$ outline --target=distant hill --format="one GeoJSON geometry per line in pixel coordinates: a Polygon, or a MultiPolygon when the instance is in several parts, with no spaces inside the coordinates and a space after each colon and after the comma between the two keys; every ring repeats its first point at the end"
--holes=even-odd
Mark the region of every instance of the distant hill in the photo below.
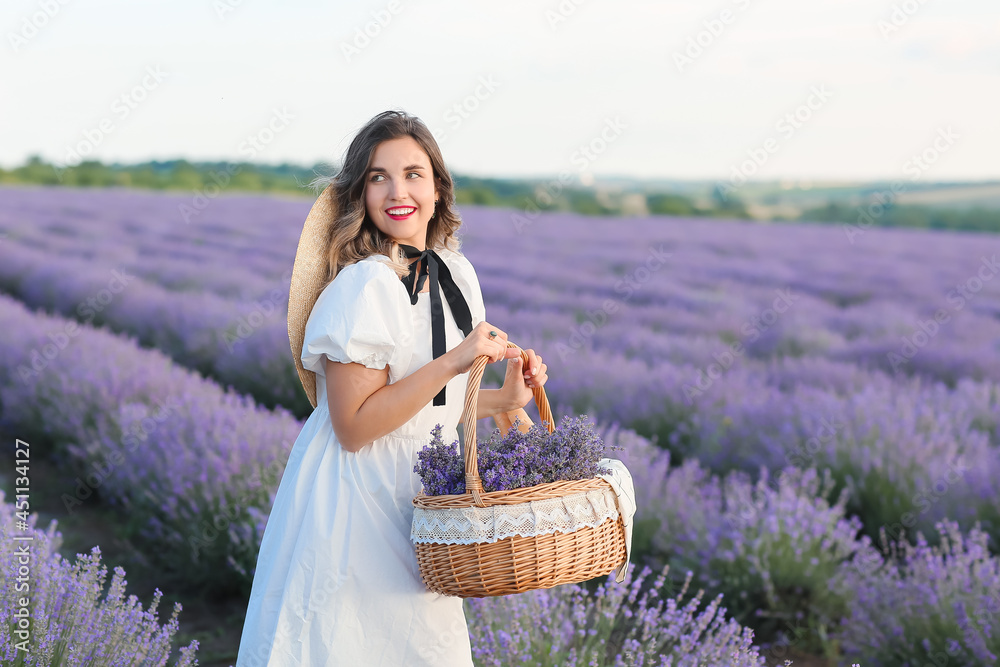
{"type": "MultiPolygon", "coordinates": [[[[777,220],[1000,232],[1000,181],[941,183],[879,182],[748,181],[737,185],[726,181],[643,180],[627,177],[599,177],[586,186],[575,176],[568,179],[508,179],[475,177],[454,173],[457,202],[534,211],[567,211],[586,215],[640,217],[653,215],[777,220]]],[[[74,187],[128,187],[201,192],[240,191],[283,193],[313,198],[317,193],[310,185],[317,176],[329,175],[333,165],[318,163],[311,166],[219,162],[157,161],[129,164],[88,161],[63,169],[34,155],[19,167],[0,171],[0,185],[41,184],[74,187]]]]}

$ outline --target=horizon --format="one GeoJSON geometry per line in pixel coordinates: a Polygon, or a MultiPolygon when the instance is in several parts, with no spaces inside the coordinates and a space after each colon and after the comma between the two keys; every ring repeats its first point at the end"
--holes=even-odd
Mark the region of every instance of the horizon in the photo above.
{"type": "MultiPolygon", "coordinates": [[[[777,185],[785,189],[810,189],[814,187],[851,186],[891,182],[900,179],[880,178],[828,178],[794,179],[775,177],[764,179],[747,179],[745,186],[777,185]]],[[[598,183],[606,184],[622,181],[646,184],[671,183],[701,184],[710,183],[720,183],[719,179],[705,178],[661,177],[646,177],[617,174],[596,174],[591,184],[576,183],[576,187],[592,187],[598,183]]],[[[238,161],[214,160],[195,160],[183,158],[152,159],[124,162],[100,162],[108,168],[128,168],[150,164],[165,165],[177,162],[185,162],[193,166],[225,164],[242,164],[238,161]]],[[[533,176],[494,176],[466,173],[449,168],[453,175],[460,178],[471,178],[485,180],[527,181],[548,180],[559,177],[556,173],[533,176]]],[[[927,180],[919,184],[919,189],[942,185],[974,184],[979,185],[1000,184],[1000,175],[979,178],[927,180]]],[[[248,162],[243,164],[269,169],[287,168],[310,169],[318,165],[285,161],[287,162],[248,162]]],[[[25,166],[30,158],[39,156],[29,156],[23,162],[12,167],[0,167],[8,171],[25,166]]],[[[18,187],[18,184],[0,184],[9,187],[18,187]]]]}

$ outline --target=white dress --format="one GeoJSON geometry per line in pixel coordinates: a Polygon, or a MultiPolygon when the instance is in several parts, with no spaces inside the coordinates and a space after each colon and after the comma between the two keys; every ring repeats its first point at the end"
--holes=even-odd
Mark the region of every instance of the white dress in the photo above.
{"type": "MultiPolygon", "coordinates": [[[[410,535],[414,498],[422,486],[414,470],[418,451],[431,440],[431,429],[440,422],[445,443],[456,441],[469,373],[457,375],[446,385],[446,405],[434,406],[431,401],[404,425],[353,454],[341,448],[331,425],[322,358],[360,363],[375,370],[389,366],[389,384],[396,383],[433,359],[429,292],[419,294],[417,304],[411,304],[405,287],[379,254],[343,268],[319,296],[306,325],[302,359],[304,367],[317,373],[317,404],[292,447],[261,541],[236,667],[416,667],[470,667],[473,663],[462,599],[429,593],[421,579],[410,535]]],[[[473,327],[486,318],[478,277],[465,256],[448,250],[438,250],[470,306],[473,327]]],[[[448,351],[465,339],[442,293],[448,351]]]]}

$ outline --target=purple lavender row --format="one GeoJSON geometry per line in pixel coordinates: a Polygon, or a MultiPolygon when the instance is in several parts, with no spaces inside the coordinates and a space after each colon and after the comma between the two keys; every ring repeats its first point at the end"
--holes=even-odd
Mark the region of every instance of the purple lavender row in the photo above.
{"type": "MultiPolygon", "coordinates": [[[[660,489],[661,491],[665,488],[661,485],[659,486],[648,479],[639,482],[638,489],[660,489]]],[[[637,471],[655,470],[658,467],[654,465],[645,465],[640,462],[637,464],[630,461],[630,465],[637,471]]],[[[641,454],[640,439],[635,442],[630,442],[628,450],[636,455],[641,454]]],[[[712,514],[719,514],[716,510],[710,507],[706,511],[699,514],[691,513],[690,515],[697,523],[697,516],[703,516],[707,513],[712,514]]],[[[665,490],[669,491],[664,495],[668,498],[679,497],[668,485],[665,490]]],[[[742,517],[743,513],[739,513],[735,516],[742,517]]],[[[666,469],[662,465],[660,469],[666,469]]],[[[755,533],[757,528],[755,525],[755,533]]]]}
{"type": "Polygon", "coordinates": [[[987,520],[992,535],[1000,535],[996,504],[1000,434],[1000,347],[1000,284],[996,254],[988,252],[990,236],[877,229],[866,246],[843,242],[836,228],[668,220],[628,221],[629,234],[610,233],[617,221],[593,221],[570,215],[545,215],[518,230],[517,212],[471,208],[467,249],[475,262],[491,306],[490,320],[504,322],[512,338],[544,350],[551,369],[550,393],[572,404],[572,411],[612,417],[662,436],[661,443],[707,460],[713,469],[832,465],[839,486],[852,488],[851,507],[872,528],[933,530],[934,522],[951,515],[968,527],[975,519],[987,520]],[[569,258],[587,271],[570,270],[552,256],[569,258]],[[733,342],[743,345],[743,354],[730,352],[733,342]],[[488,243],[491,252],[474,255],[488,243]]]}
{"type": "Polygon", "coordinates": [[[722,596],[717,596],[701,608],[703,593],[699,592],[685,601],[687,585],[676,595],[667,595],[665,571],[651,581],[649,567],[639,572],[634,564],[629,567],[625,581],[617,584],[611,576],[592,593],[583,585],[567,585],[499,598],[468,599],[467,606],[474,658],[480,667],[501,667],[512,664],[569,667],[604,665],[611,667],[635,667],[723,665],[735,667],[764,667],[767,663],[753,644],[753,632],[727,617],[722,596]]]}
{"type": "MultiPolygon", "coordinates": [[[[179,627],[180,602],[175,603],[171,619],[161,624],[156,611],[163,594],[158,588],[148,608],[144,610],[134,594],[125,598],[125,571],[115,566],[110,586],[102,598],[107,573],[99,547],[95,546],[89,555],[79,554],[72,564],[58,553],[62,540],[54,519],[47,530],[36,528],[37,514],[31,514],[26,521],[16,520],[15,504],[6,502],[0,489],[0,664],[16,667],[88,667],[99,664],[114,667],[132,666],[140,655],[145,665],[165,667],[171,654],[171,643],[179,627]]],[[[180,648],[178,657],[170,663],[172,667],[194,667],[199,642],[193,639],[188,646],[180,648]]]]}
{"type": "MultiPolygon", "coordinates": [[[[910,448],[914,419],[892,428],[896,405],[881,405],[898,391],[913,405],[942,401],[943,428],[957,405],[972,399],[975,414],[953,427],[955,442],[980,448],[981,432],[1000,444],[997,403],[988,399],[993,383],[968,384],[966,377],[996,378],[997,289],[980,235],[874,230],[863,245],[842,242],[836,229],[795,225],[756,226],[722,221],[629,220],[627,235],[608,234],[615,222],[562,214],[545,215],[525,226],[514,212],[469,207],[467,245],[492,304],[490,320],[504,323],[513,338],[543,351],[551,369],[551,392],[572,403],[576,411],[615,416],[685,453],[696,453],[716,468],[732,464],[751,471],[818,456],[817,445],[848,448],[848,464],[837,465],[842,483],[869,484],[872,498],[884,498],[878,487],[884,477],[900,485],[885,513],[897,520],[914,508],[926,523],[947,515],[946,504],[964,505],[962,496],[951,500],[962,466],[979,465],[975,455],[964,465],[940,438],[929,447],[910,448]],[[879,391],[861,395],[864,422],[847,443],[829,438],[824,418],[837,430],[838,414],[806,414],[797,406],[806,392],[812,396],[805,404],[851,410],[844,395],[876,385],[879,391]],[[913,391],[906,383],[911,373],[955,385],[954,397],[944,390],[913,391]],[[908,468],[894,459],[897,448],[906,457],[916,450],[918,480],[907,481],[908,468]],[[555,248],[589,271],[572,271],[550,260],[555,248]],[[953,309],[950,321],[937,323],[931,311],[935,305],[953,309]],[[867,461],[868,439],[884,451],[867,461]],[[785,423],[789,408],[803,424],[785,423]],[[743,354],[730,352],[732,342],[743,345],[743,354]],[[476,247],[504,250],[476,255],[476,247]],[[524,244],[526,238],[554,243],[524,244]],[[893,438],[879,437],[888,427],[893,438]]],[[[287,373],[284,332],[275,326],[263,328],[244,343],[256,353],[230,355],[224,381],[243,371],[235,385],[245,392],[255,379],[280,377],[275,386],[294,390],[294,377],[287,373]],[[247,372],[262,361],[271,374],[247,372]]],[[[884,524],[887,517],[866,516],[866,524],[884,524]]],[[[95,202],[113,207],[114,192],[95,202]]],[[[195,326],[185,326],[169,334],[179,338],[195,326]]],[[[254,387],[258,399],[267,389],[254,387]]]]}
{"type": "Polygon", "coordinates": [[[762,466],[776,471],[788,466],[830,468],[838,487],[851,490],[848,510],[861,518],[867,532],[874,537],[883,526],[896,538],[904,529],[910,533],[919,528],[932,535],[936,521],[951,517],[967,529],[978,519],[995,540],[1000,539],[1000,511],[994,499],[1000,496],[1000,394],[995,383],[961,380],[953,390],[915,377],[901,382],[880,372],[820,360],[792,359],[763,368],[737,367],[689,405],[684,392],[685,372],[677,367],[655,369],[638,360],[622,361],[615,354],[594,352],[585,364],[567,367],[563,375],[551,370],[547,393],[563,402],[552,414],[586,413],[655,435],[660,445],[675,452],[679,459],[696,457],[712,471],[742,470],[756,476],[762,466]]]}
{"type": "Polygon", "coordinates": [[[818,356],[880,368],[901,376],[921,374],[950,383],[960,377],[1000,379],[1000,258],[993,235],[872,229],[862,243],[851,244],[839,228],[792,224],[764,225],[726,221],[671,219],[589,219],[568,214],[546,214],[528,218],[523,212],[469,208],[467,243],[494,320],[505,323],[526,340],[546,339],[550,359],[583,363],[589,350],[621,350],[624,356],[655,364],[688,361],[703,370],[736,341],[744,347],[736,362],[774,357],[818,356]]]}
{"type": "MultiPolygon", "coordinates": [[[[994,343],[1000,336],[1000,280],[992,280],[998,265],[980,235],[873,229],[863,243],[850,244],[837,228],[667,219],[616,221],[553,213],[530,220],[517,211],[465,207],[467,251],[477,266],[491,311],[489,316],[541,350],[544,343],[554,378],[571,366],[587,363],[593,352],[619,352],[615,361],[641,360],[664,373],[685,372],[685,384],[702,393],[722,381],[732,367],[765,362],[773,358],[822,358],[886,370],[899,379],[918,374],[953,384],[963,377],[1000,379],[1000,353],[994,343]],[[629,234],[609,235],[615,224],[629,230],[629,234]],[[742,346],[739,355],[728,350],[735,342],[742,346]]],[[[206,272],[222,265],[235,274],[241,272],[248,249],[237,242],[253,229],[262,251],[287,236],[286,251],[271,251],[273,276],[290,266],[298,223],[285,225],[253,224],[256,215],[299,221],[304,203],[237,198],[213,201],[205,228],[232,232],[234,252],[219,245],[213,258],[200,263],[206,272]]],[[[90,211],[89,224],[98,227],[127,205],[147,214],[154,229],[168,228],[159,218],[170,218],[183,196],[68,191],[65,197],[89,197],[64,209],[90,211]],[[133,201],[147,202],[142,210],[133,201]]],[[[279,369],[286,367],[283,340],[277,328],[246,341],[279,369]],[[280,351],[267,355],[270,339],[280,351]]],[[[52,210],[64,194],[54,189],[34,199],[30,215],[58,217],[52,210]]],[[[192,248],[202,240],[198,226],[174,228],[171,238],[192,248]]],[[[95,254],[113,240],[95,233],[73,244],[95,254]]],[[[140,241],[143,226],[128,220],[108,229],[127,232],[140,241]]],[[[242,389],[253,377],[234,377],[217,371],[215,376],[242,389]]],[[[87,215],[78,214],[62,233],[88,225],[87,215]]],[[[236,354],[229,373],[245,367],[243,355],[236,354]]],[[[295,390],[284,375],[278,384],[286,394],[295,390]]],[[[253,395],[265,401],[267,388],[256,386],[253,395]]],[[[197,285],[198,275],[186,272],[185,279],[197,285]]],[[[160,244],[166,230],[149,245],[160,244]]],[[[174,310],[165,307],[163,321],[174,310]]]]}
{"type": "MultiPolygon", "coordinates": [[[[839,483],[855,487],[853,510],[861,513],[867,526],[920,522],[928,530],[936,520],[953,514],[953,507],[973,516],[996,491],[990,482],[975,478],[970,488],[956,482],[968,471],[994,471],[996,458],[983,447],[982,433],[1000,445],[1000,415],[991,382],[971,383],[965,376],[994,375],[997,318],[989,317],[999,281],[984,281],[991,269],[983,262],[965,283],[969,300],[951,323],[906,318],[963,272],[983,246],[975,235],[948,234],[922,235],[907,231],[872,236],[872,244],[837,246],[836,229],[779,225],[764,228],[718,221],[694,226],[671,220],[629,221],[630,227],[644,232],[601,243],[610,223],[565,215],[547,215],[516,233],[512,212],[471,208],[468,249],[473,255],[482,229],[499,245],[556,235],[594,271],[567,272],[551,261],[529,261],[531,246],[516,252],[492,253],[476,258],[485,291],[494,290],[490,320],[507,323],[513,338],[543,351],[551,369],[550,393],[574,405],[574,411],[614,416],[685,455],[698,455],[714,469],[820,463],[833,465],[839,483]],[[901,343],[899,373],[881,373],[871,357],[888,366],[886,335],[920,323],[938,336],[908,359],[901,343]],[[955,385],[954,391],[909,383],[910,368],[923,364],[924,376],[943,378],[955,385]],[[660,261],[651,242],[663,239],[671,256],[660,261]],[[921,416],[906,405],[933,405],[933,417],[921,416]],[[780,293],[789,297],[782,313],[769,311],[780,293]],[[744,344],[745,354],[731,353],[729,340],[744,344]],[[925,433],[928,418],[935,422],[934,433],[925,433]],[[584,316],[582,323],[568,322],[568,315],[584,316]],[[608,298],[621,309],[605,311],[608,298]],[[958,326],[960,315],[969,319],[970,327],[958,326]],[[970,334],[990,342],[985,350],[970,334]],[[521,307],[533,309],[533,317],[523,317],[521,307]]],[[[217,334],[219,323],[198,327],[198,312],[220,312],[220,308],[163,303],[154,313],[137,308],[135,317],[122,317],[122,331],[150,330],[148,341],[197,369],[199,356],[217,360],[212,375],[267,403],[287,404],[297,395],[282,324],[269,323],[238,343],[233,354],[215,355],[201,342],[217,334]]],[[[59,286],[31,292],[33,301],[73,291],[59,286]]],[[[44,271],[33,271],[23,285],[46,285],[44,271]]],[[[11,257],[13,276],[26,273],[11,257]]]]}
{"type": "MultiPolygon", "coordinates": [[[[88,420],[113,421],[114,408],[109,404],[102,407],[107,416],[94,412],[102,406],[86,403],[87,398],[96,395],[127,396],[130,404],[137,407],[135,414],[122,420],[119,430],[124,433],[133,433],[140,439],[140,432],[128,429],[140,415],[149,418],[150,411],[142,404],[144,384],[143,376],[156,377],[170,373],[171,365],[157,353],[138,350],[133,345],[102,332],[75,328],[65,321],[28,313],[21,305],[6,298],[0,298],[0,312],[7,321],[15,323],[21,340],[6,337],[4,341],[3,358],[13,360],[3,368],[1,396],[14,414],[24,414],[29,405],[54,406],[38,410],[36,415],[46,427],[48,438],[65,437],[66,428],[76,428],[86,431],[88,420]],[[25,377],[24,385],[30,385],[31,396],[21,396],[9,384],[20,380],[16,350],[26,350],[48,339],[55,346],[65,343],[58,354],[51,349],[52,362],[59,366],[79,369],[71,376],[39,369],[39,375],[25,377]],[[90,380],[97,366],[108,370],[130,386],[103,386],[90,380]],[[64,393],[44,391],[46,381],[63,388],[64,393]],[[68,411],[83,409],[90,417],[69,416],[68,411]],[[142,362],[142,356],[151,357],[162,366],[142,362]],[[65,341],[60,339],[58,326],[63,326],[67,337],[65,341]],[[75,386],[81,395],[76,396],[64,390],[75,386]],[[61,415],[66,422],[61,423],[55,418],[61,415]],[[57,415],[55,406],[62,406],[57,415]],[[87,359],[93,360],[88,369],[87,359]],[[116,345],[126,350],[114,349],[116,345]]],[[[749,637],[732,623],[722,624],[722,612],[716,610],[717,603],[695,618],[693,609],[674,618],[666,617],[657,622],[652,619],[648,621],[650,627],[666,633],[674,624],[687,623],[692,632],[698,622],[713,622],[713,630],[705,636],[713,639],[714,644],[702,648],[706,651],[722,649],[735,642],[741,646],[749,643],[749,637]]],[[[130,468],[145,461],[130,459],[114,470],[106,471],[108,475],[96,488],[111,501],[121,500],[134,514],[157,513],[147,502],[136,503],[124,493],[119,494],[113,485],[121,483],[120,474],[125,473],[129,484],[149,484],[154,497],[158,471],[155,467],[136,472],[130,468]]],[[[143,447],[143,458],[155,458],[155,466],[165,466],[159,473],[163,477],[176,479],[185,475],[185,470],[170,469],[170,456],[182,460],[198,459],[198,455],[190,440],[169,436],[176,448],[172,453],[157,451],[157,437],[162,435],[152,422],[143,447]]],[[[172,419],[164,421],[165,426],[174,421],[186,421],[183,417],[197,405],[205,415],[222,419],[225,411],[222,406],[207,404],[204,396],[195,396],[193,403],[176,410],[172,419]]],[[[165,560],[175,560],[171,534],[162,532],[140,535],[149,540],[148,544],[165,550],[165,560]]],[[[95,470],[102,471],[100,452],[72,442],[66,442],[66,449],[80,462],[97,455],[95,470]]],[[[173,498],[160,496],[166,503],[175,505],[175,509],[184,512],[184,505],[198,498],[199,485],[195,484],[192,488],[185,488],[183,494],[173,498]]],[[[199,481],[203,483],[211,479],[216,487],[231,490],[236,483],[233,478],[226,479],[216,471],[206,471],[199,481]]],[[[213,575],[224,576],[217,569],[219,563],[200,562],[196,566],[214,565],[213,575]]],[[[248,452],[236,452],[231,460],[246,460],[248,452]]],[[[183,394],[198,393],[196,388],[186,387],[183,394]]],[[[104,463],[109,466],[115,461],[111,453],[104,463]]],[[[155,560],[159,556],[151,550],[146,554],[155,560]]],[[[151,522],[171,527],[162,519],[151,522]]],[[[95,446],[100,446],[101,434],[97,435],[95,446]]],[[[129,441],[126,436],[122,443],[127,450],[129,441]]],[[[259,431],[260,423],[250,426],[255,431],[259,431]]],[[[579,619],[567,618],[565,622],[580,622],[579,619]]],[[[233,424],[225,424],[227,432],[233,428],[233,424]]],[[[221,509],[220,516],[229,516],[221,509]]]]}
{"type": "Polygon", "coordinates": [[[932,546],[920,535],[916,544],[886,542],[882,553],[869,545],[853,567],[843,569],[832,587],[850,597],[852,614],[839,630],[845,652],[866,656],[866,665],[883,666],[904,664],[967,665],[995,666],[1000,658],[1000,558],[990,554],[987,535],[975,528],[964,535],[954,522],[943,521],[936,528],[938,546],[932,546]]]}
{"type": "Polygon", "coordinates": [[[182,365],[198,371],[255,398],[269,408],[279,404],[302,414],[310,407],[291,364],[287,338],[288,279],[253,302],[232,301],[209,291],[176,292],[149,282],[120,268],[72,257],[55,260],[49,253],[5,241],[0,244],[0,288],[32,307],[39,308],[135,337],[143,346],[156,348],[182,365]]]}
{"type": "Polygon", "coordinates": [[[171,290],[183,292],[210,291],[230,300],[252,300],[269,291],[291,265],[302,224],[311,203],[260,196],[217,197],[191,224],[184,224],[178,207],[191,204],[192,195],[119,189],[96,190],[49,187],[22,188],[0,187],[0,228],[8,235],[7,240],[65,259],[85,259],[97,265],[111,267],[124,266],[128,272],[171,290]]]}
{"type": "Polygon", "coordinates": [[[904,534],[895,537],[882,530],[884,552],[875,549],[869,536],[859,535],[860,521],[847,515],[845,492],[833,497],[830,475],[790,468],[773,477],[764,472],[755,483],[738,470],[723,477],[711,474],[694,458],[672,468],[670,453],[616,424],[603,430],[606,443],[623,448],[620,457],[634,474],[637,508],[632,545],[652,564],[679,574],[686,572],[711,595],[721,594],[735,621],[754,627],[773,639],[760,647],[770,662],[783,660],[794,650],[820,654],[840,643],[844,660],[859,660],[863,665],[940,664],[993,665],[1000,654],[1000,557],[989,553],[988,535],[975,526],[963,534],[955,522],[942,521],[933,530],[941,546],[930,546],[920,533],[915,547],[904,534]],[[816,630],[822,626],[828,635],[826,641],[816,630]]]}
{"type": "MultiPolygon", "coordinates": [[[[951,383],[962,377],[1000,379],[1000,279],[997,253],[988,252],[993,236],[979,234],[876,229],[852,243],[838,227],[662,218],[603,219],[567,214],[527,215],[522,211],[464,206],[467,252],[479,271],[493,319],[507,326],[516,324],[525,339],[536,340],[541,333],[562,362],[582,349],[615,349],[655,364],[688,360],[702,370],[735,341],[744,344],[746,360],[780,356],[817,356],[877,367],[902,376],[920,374],[951,383]],[[545,319],[544,326],[533,326],[538,315],[545,319]]],[[[252,197],[220,197],[191,225],[177,225],[176,210],[189,199],[184,195],[51,189],[21,190],[4,188],[0,193],[18,214],[0,220],[14,242],[20,234],[36,233],[52,254],[77,253],[108,267],[125,257],[134,273],[160,261],[175,262],[177,277],[168,270],[150,271],[148,279],[173,288],[215,290],[216,276],[227,273],[234,279],[225,294],[247,284],[246,299],[261,298],[290,267],[299,229],[310,202],[252,197]],[[265,286],[253,282],[263,274],[272,278],[265,286]]]]}
{"type": "Polygon", "coordinates": [[[764,637],[776,637],[775,642],[787,642],[789,637],[798,637],[800,651],[822,652],[814,632],[795,633],[794,628],[838,621],[847,614],[842,597],[829,593],[828,582],[868,541],[868,537],[858,537],[862,522],[846,515],[844,495],[831,502],[832,480],[820,476],[815,469],[790,468],[774,478],[764,469],[756,483],[745,473],[736,470],[723,477],[712,474],[693,458],[671,468],[671,455],[631,432],[614,427],[607,430],[605,440],[622,448],[621,457],[634,475],[637,507],[633,547],[646,554],[648,562],[657,567],[669,566],[675,574],[693,573],[694,583],[713,594],[721,594],[735,621],[755,627],[764,637]]]}
{"type": "Polygon", "coordinates": [[[124,531],[146,546],[144,554],[166,570],[181,571],[193,582],[228,588],[248,587],[265,523],[287,455],[302,425],[285,410],[267,411],[245,396],[223,389],[176,364],[158,351],[141,349],[132,341],[64,319],[33,312],[6,296],[0,294],[0,318],[6,324],[0,342],[0,402],[8,427],[51,446],[49,455],[77,479],[58,492],[68,513],[82,511],[97,497],[122,509],[124,531]]]}

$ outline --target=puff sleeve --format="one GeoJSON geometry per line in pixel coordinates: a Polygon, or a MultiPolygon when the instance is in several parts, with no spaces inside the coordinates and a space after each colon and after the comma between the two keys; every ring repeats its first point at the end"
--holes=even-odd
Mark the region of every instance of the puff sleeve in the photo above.
{"type": "Polygon", "coordinates": [[[301,359],[303,367],[325,377],[323,356],[339,362],[358,363],[372,369],[382,369],[389,365],[391,383],[397,380],[408,367],[412,353],[412,315],[405,289],[392,269],[378,261],[362,261],[344,267],[319,295],[306,323],[301,359]]]}

